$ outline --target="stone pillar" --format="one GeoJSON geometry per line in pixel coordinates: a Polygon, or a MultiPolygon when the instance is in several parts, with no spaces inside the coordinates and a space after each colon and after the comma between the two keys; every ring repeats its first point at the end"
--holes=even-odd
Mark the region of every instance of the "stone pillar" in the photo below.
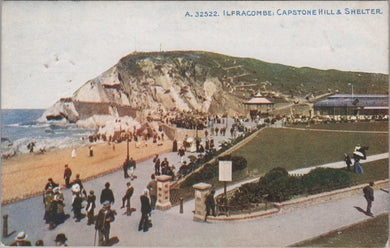
{"type": "Polygon", "coordinates": [[[156,177],[157,181],[157,197],[156,208],[162,210],[166,210],[170,208],[171,208],[170,197],[170,182],[172,178],[171,176],[163,175],[156,177]]]}
{"type": "Polygon", "coordinates": [[[193,219],[194,220],[203,221],[205,217],[206,213],[206,210],[205,199],[211,187],[211,185],[206,183],[199,183],[192,186],[195,190],[195,213],[193,219]]]}

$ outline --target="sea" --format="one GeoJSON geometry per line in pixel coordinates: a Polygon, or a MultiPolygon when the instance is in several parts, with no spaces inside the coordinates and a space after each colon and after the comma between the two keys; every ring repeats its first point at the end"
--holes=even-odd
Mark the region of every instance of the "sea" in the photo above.
{"type": "Polygon", "coordinates": [[[12,153],[15,151],[18,153],[24,153],[29,152],[27,145],[31,142],[35,143],[34,151],[38,151],[40,148],[47,150],[66,147],[73,147],[75,148],[88,143],[88,136],[96,131],[78,127],[74,124],[66,123],[62,121],[58,121],[42,122],[37,120],[41,117],[45,110],[43,109],[1,109],[1,153],[12,153]]]}

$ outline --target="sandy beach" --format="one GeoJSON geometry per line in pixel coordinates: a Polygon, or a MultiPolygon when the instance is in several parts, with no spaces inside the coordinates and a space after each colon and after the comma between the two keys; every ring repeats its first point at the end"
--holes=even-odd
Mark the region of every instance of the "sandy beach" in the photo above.
{"type": "MultiPolygon", "coordinates": [[[[40,194],[43,190],[47,182],[50,177],[63,188],[65,183],[63,178],[64,166],[67,163],[73,172],[71,180],[75,178],[76,174],[80,174],[80,178],[83,180],[95,177],[109,172],[121,168],[127,153],[127,145],[125,141],[121,143],[115,145],[114,151],[112,144],[104,143],[93,144],[94,153],[93,157],[89,157],[89,146],[85,146],[77,148],[77,156],[72,159],[72,148],[67,148],[51,150],[41,154],[20,154],[7,160],[1,160],[1,204],[3,205],[40,194]]],[[[166,139],[162,145],[158,145],[150,140],[143,143],[142,147],[136,147],[135,142],[129,142],[130,157],[133,157],[136,161],[140,161],[150,157],[157,153],[164,153],[172,150],[172,141],[166,139]]]]}

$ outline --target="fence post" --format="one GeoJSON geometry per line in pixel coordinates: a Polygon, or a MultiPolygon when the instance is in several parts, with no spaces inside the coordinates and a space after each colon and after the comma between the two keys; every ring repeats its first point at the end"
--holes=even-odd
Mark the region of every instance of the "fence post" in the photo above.
{"type": "Polygon", "coordinates": [[[8,235],[8,215],[6,214],[7,215],[3,215],[3,237],[7,237],[8,235]]]}
{"type": "Polygon", "coordinates": [[[184,213],[183,212],[183,199],[181,196],[179,200],[180,200],[180,214],[184,213]]]}

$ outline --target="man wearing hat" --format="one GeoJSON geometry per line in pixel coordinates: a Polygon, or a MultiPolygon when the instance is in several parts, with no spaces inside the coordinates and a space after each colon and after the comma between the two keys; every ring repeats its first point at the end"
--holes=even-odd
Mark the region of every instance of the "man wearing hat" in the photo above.
{"type": "Polygon", "coordinates": [[[124,208],[126,203],[126,210],[125,214],[129,215],[127,216],[131,215],[131,212],[130,199],[133,194],[134,190],[134,187],[130,185],[132,184],[129,182],[127,182],[127,189],[125,194],[122,199],[122,207],[120,208],[124,208]]]}
{"type": "Polygon", "coordinates": [[[48,181],[46,185],[45,186],[45,190],[47,190],[50,186],[52,189],[58,186],[60,184],[55,183],[52,178],[48,178],[48,181]]]}
{"type": "Polygon", "coordinates": [[[16,241],[9,245],[11,246],[32,246],[31,242],[28,240],[27,239],[28,235],[23,231],[19,233],[15,239],[15,240],[16,241]]]}
{"type": "Polygon", "coordinates": [[[90,225],[94,223],[94,210],[96,206],[95,201],[96,201],[96,197],[93,190],[91,190],[90,193],[87,198],[87,207],[86,207],[88,219],[87,225],[90,225]]]}
{"type": "Polygon", "coordinates": [[[57,235],[55,241],[56,242],[56,246],[69,246],[66,244],[67,238],[64,233],[60,233],[58,234],[57,235]]]}
{"type": "Polygon", "coordinates": [[[95,228],[98,232],[98,238],[99,240],[98,245],[101,246],[108,242],[109,238],[110,230],[110,223],[114,221],[115,219],[116,212],[115,210],[111,210],[111,205],[110,201],[106,201],[104,202],[103,203],[103,208],[99,210],[96,221],[95,226],[95,228]]]}

